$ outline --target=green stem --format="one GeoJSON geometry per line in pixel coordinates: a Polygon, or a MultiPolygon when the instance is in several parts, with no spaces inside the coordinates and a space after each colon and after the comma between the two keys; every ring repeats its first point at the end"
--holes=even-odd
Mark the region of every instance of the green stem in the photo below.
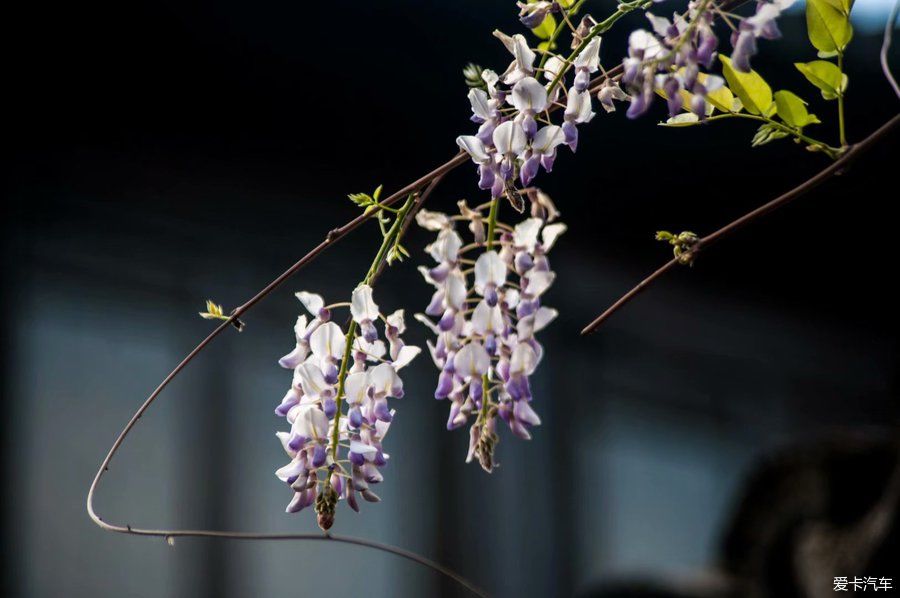
{"type": "MultiPolygon", "coordinates": [[[[339,447],[340,425],[342,402],[345,390],[345,381],[358,328],[357,321],[351,321],[345,336],[345,349],[338,376],[338,389],[336,395],[336,412],[331,437],[331,448],[332,460],[337,462],[337,452],[339,447]]],[[[399,210],[390,229],[384,237],[381,245],[366,275],[359,285],[369,284],[386,258],[387,254],[399,235],[409,211],[414,203],[414,196],[411,195],[399,210]]]]}
{"type": "Polygon", "coordinates": [[[654,0],[635,0],[632,2],[624,2],[619,4],[615,12],[604,20],[593,27],[580,43],[565,60],[565,65],[561,68],[548,87],[548,95],[552,95],[553,91],[571,67],[574,60],[584,49],[593,38],[607,31],[621,18],[627,14],[637,9],[651,6],[654,0]]]}
{"type": "MultiPolygon", "coordinates": [[[[497,222],[500,200],[499,198],[493,198],[490,205],[488,220],[487,245],[487,251],[493,250],[494,244],[494,238],[497,222]]],[[[486,424],[487,414],[490,401],[489,380],[486,372],[482,377],[482,404],[478,420],[483,424],[486,424]]]]}
{"type": "MultiPolygon", "coordinates": [[[[844,103],[843,91],[842,89],[838,91],[837,99],[838,109],[839,132],[839,136],[841,147],[846,147],[847,145],[845,130],[844,103]]],[[[839,52],[837,58],[837,64],[841,75],[841,79],[843,79],[843,53],[839,52]]]]}
{"type": "Polygon", "coordinates": [[[742,118],[766,123],[778,128],[783,131],[809,145],[819,147],[826,155],[835,160],[842,152],[841,148],[835,148],[823,142],[810,137],[802,133],[798,130],[765,116],[742,113],[729,113],[714,116],[707,118],[707,122],[731,118],[742,118]]]}
{"type": "Polygon", "coordinates": [[[487,242],[487,250],[493,250],[494,237],[496,228],[499,205],[499,198],[493,198],[490,205],[488,219],[487,242]]]}

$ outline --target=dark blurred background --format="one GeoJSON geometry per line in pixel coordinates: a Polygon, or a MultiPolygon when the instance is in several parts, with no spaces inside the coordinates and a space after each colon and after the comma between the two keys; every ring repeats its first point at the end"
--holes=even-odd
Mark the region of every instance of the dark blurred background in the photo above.
{"type": "MultiPolygon", "coordinates": [[[[454,136],[472,129],[461,68],[469,59],[502,70],[509,58],[490,31],[519,31],[513,2],[140,2],[22,3],[7,7],[4,60],[8,172],[3,217],[4,404],[3,436],[3,577],[8,596],[457,596],[458,587],[404,560],[354,547],[300,543],[166,542],[104,533],[90,522],[83,506],[89,482],[114,437],[151,389],[213,325],[196,317],[207,297],[234,308],[356,212],[346,193],[399,188],[454,154],[454,136]]],[[[559,277],[547,299],[562,315],[542,336],[548,352],[535,379],[536,407],[545,422],[528,443],[503,435],[495,474],[463,464],[468,434],[445,432],[447,404],[431,399],[436,373],[425,355],[408,370],[379,505],[364,504],[360,516],[341,506],[334,532],[394,543],[447,564],[499,596],[531,596],[703,591],[742,579],[764,595],[801,595],[837,575],[898,577],[900,557],[883,529],[873,558],[853,570],[803,569],[795,556],[812,529],[851,530],[879,507],[894,522],[898,370],[896,264],[897,139],[886,140],[842,177],[728,239],[653,287],[589,338],[577,335],[583,325],[670,255],[652,236],[659,228],[707,233],[822,169],[825,160],[784,141],[751,150],[752,127],[736,121],[684,130],[658,128],[659,113],[630,123],[621,111],[599,116],[585,129],[577,156],[562,151],[554,173],[537,181],[557,202],[570,229],[551,256],[559,277]]],[[[285,423],[271,413],[291,379],[275,362],[293,346],[292,325],[301,308],[291,293],[304,288],[343,301],[367,268],[378,233],[369,225],[314,263],[246,316],[247,329],[216,341],[151,409],[113,462],[96,504],[104,519],[144,527],[175,526],[287,532],[315,530],[313,514],[285,515],[289,493],[272,473],[286,461],[273,432],[285,423]]],[[[848,136],[859,140],[898,111],[877,64],[885,3],[860,1],[870,18],[859,24],[849,55],[848,136]]],[[[776,87],[797,91],[826,123],[817,133],[834,140],[834,111],[790,64],[814,59],[800,12],[783,19],[784,40],[764,43],[755,65],[776,87]]],[[[422,310],[430,293],[415,271],[430,235],[413,229],[407,242],[415,257],[384,275],[377,297],[384,309],[422,310]]],[[[457,199],[482,200],[468,165],[451,175],[429,202],[432,209],[452,210],[457,199]]],[[[612,66],[625,50],[625,32],[643,20],[636,15],[604,38],[603,61],[612,66]]],[[[612,1],[589,2],[596,17],[613,11],[612,1]]],[[[413,324],[407,342],[425,343],[425,330],[413,324]]]]}

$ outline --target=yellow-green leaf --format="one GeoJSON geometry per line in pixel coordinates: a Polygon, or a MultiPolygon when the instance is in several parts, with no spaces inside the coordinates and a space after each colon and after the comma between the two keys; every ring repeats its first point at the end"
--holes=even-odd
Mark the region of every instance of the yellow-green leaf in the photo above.
{"type": "Polygon", "coordinates": [[[806,107],[806,102],[790,91],[783,90],[775,92],[774,97],[778,115],[785,123],[798,128],[802,128],[810,124],[815,124],[820,122],[815,115],[809,114],[806,107]]]}
{"type": "Polygon", "coordinates": [[[795,66],[810,82],[821,90],[823,98],[829,100],[837,98],[846,89],[847,83],[847,78],[836,65],[830,62],[821,60],[817,60],[806,63],[795,63],[795,66]]]}
{"type": "Polygon", "coordinates": [[[531,30],[539,38],[543,40],[547,40],[551,37],[557,26],[556,20],[552,14],[547,14],[541,24],[531,30]]]}
{"type": "Polygon", "coordinates": [[[770,86],[757,72],[752,70],[748,73],[739,72],[732,67],[731,59],[727,56],[721,55],[719,57],[723,65],[723,73],[730,89],[741,101],[744,108],[752,114],[765,114],[772,104],[772,91],[770,86]]]}
{"type": "Polygon", "coordinates": [[[735,111],[735,99],[731,90],[727,87],[724,86],[714,91],[706,94],[707,101],[718,109],[723,112],[730,112],[735,111]]]}
{"type": "Polygon", "coordinates": [[[853,30],[849,20],[849,7],[844,10],[843,5],[846,0],[807,0],[806,9],[806,19],[809,39],[816,49],[823,52],[843,51],[852,38],[853,30]]]}

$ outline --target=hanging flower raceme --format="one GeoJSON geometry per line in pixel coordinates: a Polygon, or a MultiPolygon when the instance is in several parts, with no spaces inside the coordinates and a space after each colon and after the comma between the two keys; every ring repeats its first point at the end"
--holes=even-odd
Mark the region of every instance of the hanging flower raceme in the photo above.
{"type": "Polygon", "coordinates": [[[369,487],[383,480],[381,470],[389,460],[381,445],[396,412],[388,406],[388,399],[403,397],[403,385],[398,372],[420,352],[419,348],[404,344],[400,336],[405,330],[403,309],[385,317],[379,312],[370,285],[361,285],[354,290],[349,304],[354,329],[359,328],[361,336],[345,333],[331,318],[331,307],[326,307],[321,296],[305,292],[297,293],[297,297],[313,317],[299,316],[294,328],[296,339],[295,349],[278,361],[281,366],[293,370],[293,383],[274,413],[287,419],[292,429],[276,433],[292,462],[276,471],[277,477],[289,485],[295,494],[285,510],[293,513],[315,504],[319,526],[327,530],[332,526],[336,503],[344,498],[353,510],[359,510],[357,495],[372,503],[380,499],[369,487]],[[385,342],[378,337],[377,321],[383,321],[385,342]]]}
{"type": "MultiPolygon", "coordinates": [[[[571,65],[557,55],[549,56],[542,68],[544,83],[540,81],[539,69],[535,65],[537,55],[521,34],[510,36],[496,30],[495,34],[513,56],[513,61],[502,75],[486,69],[481,73],[486,89],[472,89],[469,93],[473,121],[479,124],[477,134],[457,137],[457,143],[478,166],[479,188],[491,191],[493,197],[516,195],[516,178],[522,187],[528,187],[542,167],[549,173],[552,169],[558,146],[565,144],[575,151],[578,139],[576,126],[591,121],[594,115],[587,87],[591,75],[599,70],[600,37],[593,37],[576,56],[571,65]],[[566,109],[558,125],[550,121],[549,107],[556,102],[564,103],[566,109]],[[568,90],[566,80],[574,69],[574,80],[568,90]]],[[[536,2],[521,5],[523,22],[538,14],[542,19],[550,12],[559,9],[556,3],[536,2]]],[[[618,93],[607,92],[601,100],[606,102],[624,97],[617,86],[618,93]]],[[[594,22],[589,16],[581,20],[585,36],[594,22]]]]}
{"type": "Polygon", "coordinates": [[[556,317],[557,311],[542,304],[542,298],[555,279],[546,255],[567,227],[554,221],[558,213],[550,198],[537,189],[529,188],[523,193],[531,202],[531,217],[513,227],[497,221],[490,237],[484,237],[485,211],[491,204],[472,208],[460,201],[460,215],[453,216],[422,210],[417,216],[418,225],[437,234],[437,240],[427,248],[437,266],[419,268],[426,281],[436,288],[435,294],[425,313],[415,315],[436,334],[428,346],[439,372],[435,398],[450,401],[447,429],[451,430],[464,426],[473,418],[467,462],[477,458],[485,470],[490,472],[495,465],[494,451],[498,438],[496,429],[498,416],[520,438],[529,439],[531,428],[541,423],[531,404],[533,399],[529,379],[541,360],[544,350],[534,336],[556,317]],[[456,227],[457,223],[466,223],[476,242],[464,246],[456,227]],[[447,281],[452,278],[458,286],[451,294],[447,281]]]}
{"type": "MultiPolygon", "coordinates": [[[[684,14],[674,14],[672,20],[646,12],[652,30],[638,29],[629,35],[628,55],[623,61],[622,82],[632,99],[627,115],[633,119],[644,114],[649,108],[657,92],[667,99],[670,117],[674,118],[684,107],[701,119],[705,118],[714,110],[707,97],[723,87],[725,82],[721,77],[701,72],[711,68],[716,58],[719,41],[713,29],[716,12],[716,0],[693,0],[684,14]]],[[[730,39],[734,49],[731,59],[735,69],[742,72],[750,72],[750,59],[757,51],[756,39],[775,39],[781,36],[775,20],[794,0],[758,1],[755,14],[744,19],[736,15],[729,16],[729,23],[737,23],[730,39]]],[[[610,98],[614,92],[601,90],[601,100],[606,108],[612,104],[605,99],[610,98]]]]}

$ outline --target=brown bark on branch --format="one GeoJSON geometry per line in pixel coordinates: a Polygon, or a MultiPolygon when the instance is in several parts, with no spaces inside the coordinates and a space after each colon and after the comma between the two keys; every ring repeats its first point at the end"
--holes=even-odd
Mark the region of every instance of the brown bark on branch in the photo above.
{"type": "Polygon", "coordinates": [[[780,196],[733,221],[712,233],[699,239],[683,257],[681,262],[675,257],[663,265],[620,298],[583,329],[581,335],[592,334],[611,316],[647,287],[680,263],[691,262],[697,254],[725,236],[775,210],[806,194],[834,176],[840,175],[852,162],[878,142],[893,132],[900,124],[900,115],[896,115],[886,123],[862,141],[851,146],[843,155],[813,177],[780,196]]]}

